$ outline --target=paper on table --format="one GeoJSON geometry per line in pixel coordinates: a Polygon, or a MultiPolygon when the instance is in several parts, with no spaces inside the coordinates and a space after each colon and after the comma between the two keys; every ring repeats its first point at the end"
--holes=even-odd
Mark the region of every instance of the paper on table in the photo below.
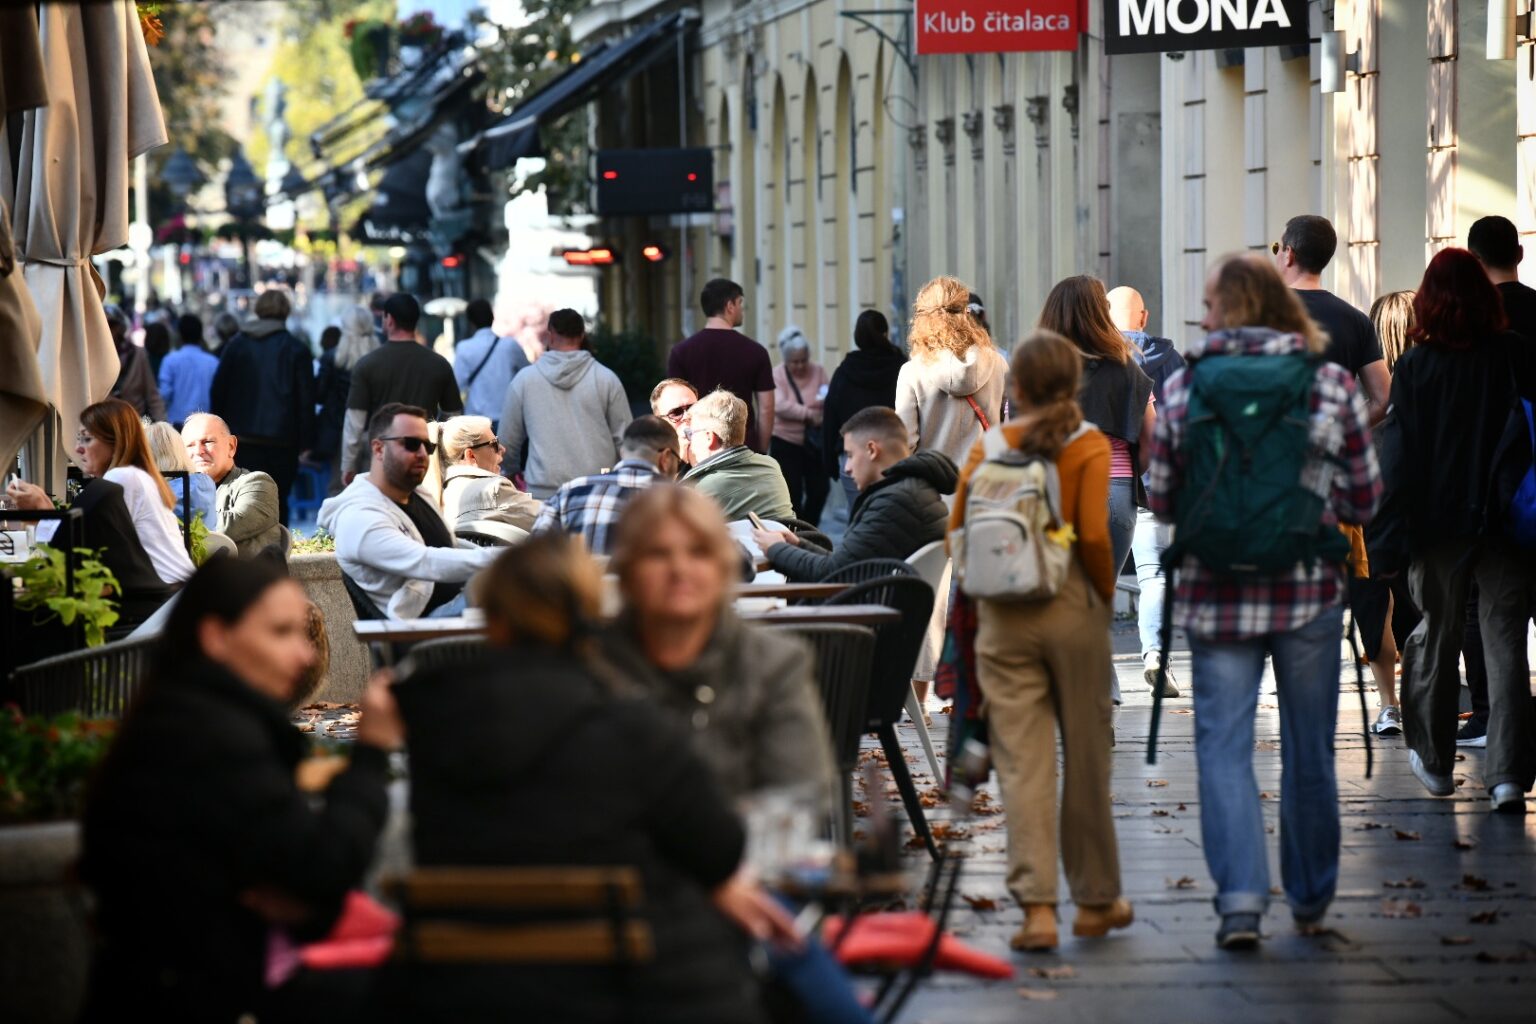
{"type": "Polygon", "coordinates": [[[36,523],[35,537],[36,543],[48,543],[52,541],[60,525],[61,520],[47,520],[36,523]]]}

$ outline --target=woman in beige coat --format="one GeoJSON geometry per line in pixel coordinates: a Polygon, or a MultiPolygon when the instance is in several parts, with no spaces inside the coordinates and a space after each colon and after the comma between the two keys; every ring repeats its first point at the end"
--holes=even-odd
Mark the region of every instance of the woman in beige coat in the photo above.
{"type": "Polygon", "coordinates": [[[449,419],[437,427],[441,476],[430,474],[429,479],[441,479],[440,504],[445,522],[456,532],[467,530],[496,536],[510,543],[526,538],[541,508],[541,503],[516,487],[511,481],[499,473],[505,450],[500,444],[488,418],[477,416],[462,416],[449,419]]]}
{"type": "Polygon", "coordinates": [[[969,287],[953,277],[937,277],[917,294],[909,336],[910,361],[902,367],[897,382],[896,410],[906,424],[914,450],[932,449],[942,452],[960,466],[985,429],[1000,421],[1008,362],[996,348],[980,318],[972,311],[969,287]]]}

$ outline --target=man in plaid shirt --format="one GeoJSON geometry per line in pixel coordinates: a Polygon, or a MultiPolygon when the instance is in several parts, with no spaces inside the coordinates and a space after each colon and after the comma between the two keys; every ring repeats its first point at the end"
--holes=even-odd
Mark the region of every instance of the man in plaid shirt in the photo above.
{"type": "MultiPolygon", "coordinates": [[[[1203,845],[1217,888],[1216,909],[1223,919],[1216,942],[1227,949],[1254,948],[1270,895],[1264,820],[1252,765],[1255,709],[1266,656],[1272,657],[1280,702],[1283,765],[1280,838],[1284,890],[1299,929],[1317,928],[1335,893],[1339,848],[1338,805],[1333,753],[1339,685],[1344,569],[1341,564],[1299,564],[1264,579],[1223,578],[1188,555],[1178,569],[1172,613],[1188,633],[1192,653],[1203,845]]],[[[1151,444],[1148,489],[1151,508],[1160,519],[1172,521],[1183,474],[1183,449],[1192,375],[1201,357],[1321,353],[1324,340],[1268,261],[1236,255],[1214,266],[1205,284],[1207,337],[1186,349],[1190,367],[1167,380],[1151,444]]],[[[1346,369],[1324,361],[1317,365],[1310,397],[1310,449],[1300,482],[1324,500],[1321,526],[1367,522],[1376,511],[1383,487],[1370,439],[1366,407],[1346,369]]]]}
{"type": "Polygon", "coordinates": [[[609,553],[610,535],[624,508],[635,494],[657,483],[675,479],[681,464],[677,431],[665,420],[656,416],[642,416],[630,422],[622,436],[620,446],[621,461],[607,472],[573,479],[562,486],[545,503],[532,529],[535,533],[558,529],[583,536],[591,553],[605,555],[609,553]]]}

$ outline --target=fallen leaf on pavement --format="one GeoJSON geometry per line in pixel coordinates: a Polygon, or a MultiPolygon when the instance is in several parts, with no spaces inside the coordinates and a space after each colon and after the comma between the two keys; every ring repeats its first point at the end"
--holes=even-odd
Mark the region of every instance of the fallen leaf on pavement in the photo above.
{"type": "Polygon", "coordinates": [[[1466,935],[1449,935],[1440,937],[1440,943],[1445,946],[1460,946],[1472,944],[1474,940],[1472,936],[1466,935]]]}
{"type": "Polygon", "coordinates": [[[1387,888],[1398,889],[1423,889],[1427,884],[1423,881],[1411,876],[1398,880],[1387,880],[1383,882],[1383,886],[1387,888]]]}
{"type": "Polygon", "coordinates": [[[1420,833],[1413,831],[1408,831],[1399,829],[1394,831],[1395,838],[1400,841],[1419,841],[1421,837],[1420,833]]]}
{"type": "Polygon", "coordinates": [[[1017,990],[1018,995],[1025,1000],[1034,1001],[1052,1001],[1059,998],[1059,991],[1055,989],[1042,989],[1022,987],[1017,990]]]}
{"type": "Polygon", "coordinates": [[[1165,788],[1168,784],[1167,780],[1163,779],[1152,779],[1147,781],[1147,788],[1165,788]]]}
{"type": "Polygon", "coordinates": [[[1192,716],[1194,713],[1192,709],[1182,708],[1175,708],[1168,711],[1169,714],[1183,716],[1192,716]]]}
{"type": "Polygon", "coordinates": [[[1384,829],[1389,827],[1387,824],[1378,822],[1368,821],[1356,826],[1356,830],[1364,831],[1384,829]]]}
{"type": "Polygon", "coordinates": [[[1028,973],[1034,977],[1049,980],[1061,980],[1075,978],[1078,974],[1070,964],[1051,967],[1031,967],[1028,973]]]}
{"type": "Polygon", "coordinates": [[[1266,791],[1260,791],[1259,796],[1260,800],[1268,800],[1272,799],[1271,794],[1266,791]]]}
{"type": "Polygon", "coordinates": [[[1484,878],[1471,874],[1464,874],[1461,882],[1453,888],[1460,890],[1480,892],[1485,892],[1491,889],[1490,883],[1484,878]]]}
{"type": "Polygon", "coordinates": [[[1472,915],[1469,919],[1470,923],[1477,924],[1493,924],[1497,922],[1501,912],[1495,908],[1472,915]]]}
{"type": "Polygon", "coordinates": [[[1381,910],[1383,916],[1389,918],[1418,918],[1422,916],[1422,908],[1420,904],[1409,900],[1395,899],[1387,899],[1382,901],[1381,910]]]}
{"type": "Polygon", "coordinates": [[[973,910],[980,912],[991,912],[998,910],[998,905],[996,900],[988,897],[975,897],[962,894],[962,898],[970,905],[973,910]]]}
{"type": "Polygon", "coordinates": [[[1474,849],[1477,844],[1475,840],[1467,837],[1459,837],[1453,841],[1454,848],[1465,851],[1474,849]]]}
{"type": "Polygon", "coordinates": [[[1191,877],[1187,876],[1183,876],[1176,880],[1165,879],[1166,888],[1186,890],[1196,888],[1198,883],[1191,877]]]}
{"type": "Polygon", "coordinates": [[[1175,809],[1178,811],[1187,811],[1186,803],[1180,802],[1175,809]]]}
{"type": "Polygon", "coordinates": [[[1170,816],[1170,812],[1168,810],[1160,809],[1155,809],[1150,812],[1152,817],[1166,817],[1170,816]]]}

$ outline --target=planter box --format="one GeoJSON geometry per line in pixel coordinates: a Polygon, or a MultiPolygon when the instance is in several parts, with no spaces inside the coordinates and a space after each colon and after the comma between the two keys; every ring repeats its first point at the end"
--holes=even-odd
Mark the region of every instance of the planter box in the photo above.
{"type": "Polygon", "coordinates": [[[0,827],[0,1020],[46,1024],[75,1021],[83,998],[89,966],[90,942],[84,891],[73,878],[79,854],[79,824],[70,821],[0,827]]]}
{"type": "Polygon", "coordinates": [[[334,553],[308,553],[291,556],[288,563],[291,576],[303,586],[309,597],[324,614],[330,646],[330,664],[327,676],[311,700],[350,704],[360,702],[371,670],[367,649],[356,637],[353,628],[356,616],[342,579],[334,553]]]}

